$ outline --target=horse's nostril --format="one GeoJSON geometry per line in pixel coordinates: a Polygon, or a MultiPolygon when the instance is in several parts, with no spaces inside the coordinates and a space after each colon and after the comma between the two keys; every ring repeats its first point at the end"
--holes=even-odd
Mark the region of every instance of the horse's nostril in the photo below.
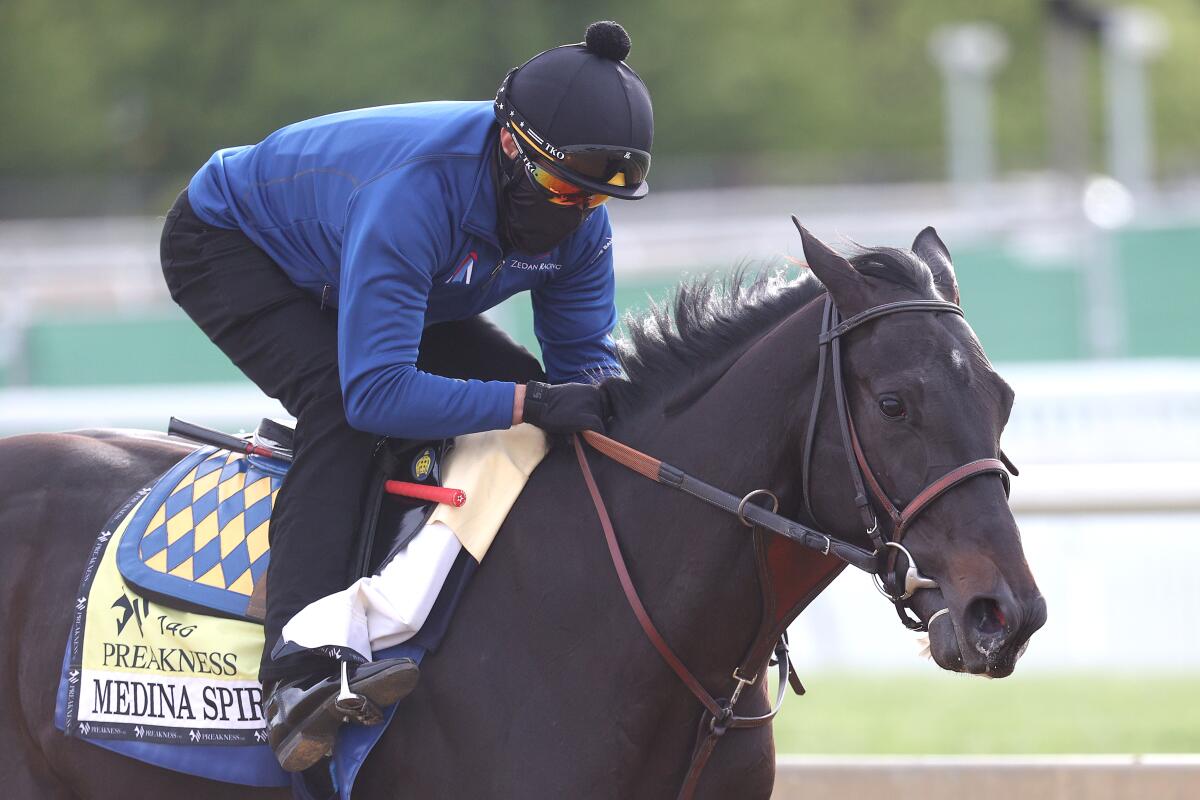
{"type": "Polygon", "coordinates": [[[997,635],[1003,632],[1006,620],[1005,616],[998,603],[990,598],[977,598],[969,604],[966,613],[967,620],[978,632],[984,635],[997,635]]]}

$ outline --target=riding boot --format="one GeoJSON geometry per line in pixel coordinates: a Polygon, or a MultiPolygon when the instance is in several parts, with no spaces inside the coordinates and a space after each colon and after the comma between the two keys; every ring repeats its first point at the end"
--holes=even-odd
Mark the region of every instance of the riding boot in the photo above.
{"type": "Polygon", "coordinates": [[[332,751],[337,731],[344,722],[351,721],[360,724],[378,724],[383,718],[381,710],[406,697],[415,687],[419,678],[419,668],[410,658],[400,658],[368,662],[352,669],[348,682],[351,698],[339,698],[341,675],[311,675],[272,682],[265,686],[265,712],[268,740],[281,766],[287,771],[296,772],[306,769],[332,751]]]}

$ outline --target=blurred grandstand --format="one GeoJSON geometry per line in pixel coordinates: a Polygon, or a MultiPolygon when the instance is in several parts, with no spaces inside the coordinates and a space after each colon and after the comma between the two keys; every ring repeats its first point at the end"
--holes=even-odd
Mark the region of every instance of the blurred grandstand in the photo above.
{"type": "MultiPolygon", "coordinates": [[[[1200,296],[1200,184],[1183,183],[1139,198],[1134,218],[1116,231],[1096,226],[1085,212],[1086,184],[1050,177],[995,183],[966,193],[951,184],[904,184],[742,189],[656,193],[632,208],[615,205],[616,259],[624,307],[644,306],[647,294],[659,298],[683,276],[744,263],[769,265],[799,251],[799,241],[786,215],[794,212],[818,234],[848,243],[905,245],[925,225],[934,224],[952,248],[969,317],[992,359],[1000,362],[1108,357],[1184,357],[1200,355],[1200,328],[1193,324],[1192,298],[1200,296]]],[[[158,264],[159,218],[109,218],[0,221],[0,386],[106,385],[175,382],[206,382],[235,379],[237,374],[173,306],[165,292],[158,264]]],[[[519,301],[503,311],[521,336],[528,305],[519,301]]]]}

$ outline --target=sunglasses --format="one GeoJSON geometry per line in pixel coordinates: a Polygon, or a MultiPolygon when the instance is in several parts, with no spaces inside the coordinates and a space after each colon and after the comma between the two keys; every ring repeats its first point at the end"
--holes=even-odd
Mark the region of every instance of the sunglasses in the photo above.
{"type": "Polygon", "coordinates": [[[508,129],[513,133],[512,139],[524,163],[527,173],[538,188],[542,189],[548,202],[556,205],[581,207],[587,209],[593,209],[608,201],[609,195],[589,192],[562,178],[529,157],[519,140],[527,135],[516,126],[508,125],[508,129]]]}

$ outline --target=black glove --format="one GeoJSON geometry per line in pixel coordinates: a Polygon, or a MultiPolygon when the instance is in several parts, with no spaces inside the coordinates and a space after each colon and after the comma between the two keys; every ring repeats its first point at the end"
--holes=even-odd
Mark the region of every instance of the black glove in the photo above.
{"type": "Polygon", "coordinates": [[[566,434],[584,430],[604,431],[604,420],[608,413],[607,394],[600,385],[571,383],[556,385],[551,385],[531,381],[527,385],[523,408],[523,420],[553,434],[566,434]]]}

